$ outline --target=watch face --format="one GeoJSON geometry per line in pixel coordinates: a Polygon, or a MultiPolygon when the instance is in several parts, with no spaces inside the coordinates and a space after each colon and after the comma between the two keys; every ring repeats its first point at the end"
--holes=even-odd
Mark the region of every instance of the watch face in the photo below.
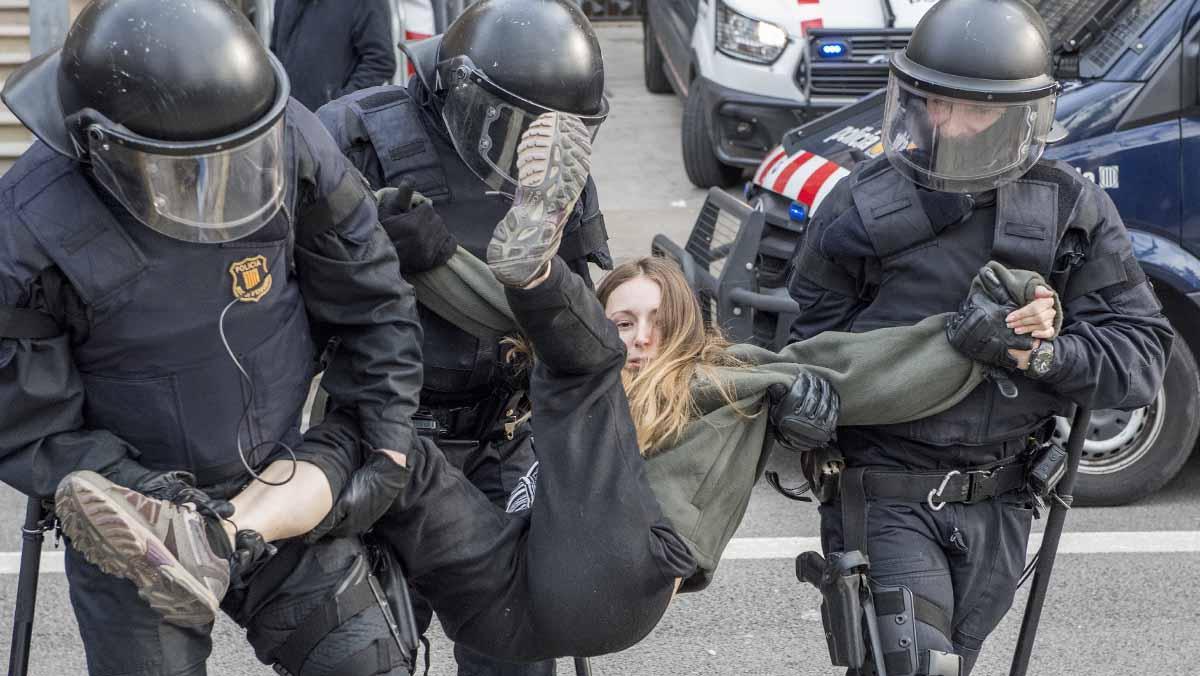
{"type": "Polygon", "coordinates": [[[1053,356],[1053,350],[1047,347],[1038,349],[1033,355],[1031,361],[1031,365],[1034,372],[1038,375],[1044,375],[1049,371],[1053,356]]]}

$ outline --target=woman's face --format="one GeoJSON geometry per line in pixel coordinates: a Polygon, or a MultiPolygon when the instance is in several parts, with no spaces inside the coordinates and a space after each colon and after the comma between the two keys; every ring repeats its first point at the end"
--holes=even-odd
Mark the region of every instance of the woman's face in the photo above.
{"type": "Polygon", "coordinates": [[[661,338],[657,315],[662,295],[659,285],[647,277],[639,276],[619,285],[609,296],[605,310],[606,315],[616,326],[627,349],[626,369],[638,370],[657,354],[661,338]]]}

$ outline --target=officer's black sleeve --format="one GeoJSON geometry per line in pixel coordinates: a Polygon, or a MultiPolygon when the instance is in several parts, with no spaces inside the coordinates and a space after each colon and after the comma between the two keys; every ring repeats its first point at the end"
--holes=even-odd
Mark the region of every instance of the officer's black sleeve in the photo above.
{"type": "Polygon", "coordinates": [[[1134,409],[1151,404],[1161,385],[1175,332],[1161,311],[1162,307],[1136,261],[1128,234],[1114,205],[1103,191],[1091,186],[1080,200],[1092,200],[1091,208],[1077,208],[1076,213],[1093,214],[1100,219],[1092,234],[1090,249],[1083,265],[1073,272],[1065,294],[1063,330],[1054,342],[1055,354],[1050,371],[1043,379],[1056,390],[1076,403],[1096,409],[1134,409]]]}
{"type": "Polygon", "coordinates": [[[390,82],[394,75],[397,67],[391,30],[391,18],[385,0],[362,0],[355,4],[352,32],[354,48],[358,61],[339,96],[366,88],[380,85],[390,82]]]}
{"type": "MultiPolygon", "coordinates": [[[[86,429],[84,418],[84,391],[82,381],[73,361],[69,335],[65,333],[45,338],[0,338],[0,480],[26,494],[48,496],[52,494],[61,478],[72,471],[87,469],[103,473],[138,454],[128,443],[107,431],[86,429]]],[[[48,313],[43,281],[48,273],[41,269],[46,262],[36,260],[36,248],[25,226],[18,222],[6,205],[0,204],[0,306],[14,307],[48,313]]]]}
{"type": "Polygon", "coordinates": [[[422,381],[421,338],[413,289],[400,277],[396,252],[378,220],[375,203],[360,174],[348,164],[315,116],[294,101],[288,108],[289,122],[297,132],[302,197],[297,212],[295,263],[306,306],[317,335],[340,341],[321,382],[337,406],[355,409],[365,441],[371,448],[408,451],[415,440],[410,417],[415,413],[422,381]]]}
{"type": "Polygon", "coordinates": [[[827,331],[847,330],[851,321],[864,305],[855,293],[863,267],[861,252],[843,244],[855,236],[853,206],[849,191],[849,181],[843,180],[836,185],[810,221],[793,255],[788,282],[788,294],[799,304],[800,314],[791,326],[789,338],[793,342],[803,340],[827,331]]]}

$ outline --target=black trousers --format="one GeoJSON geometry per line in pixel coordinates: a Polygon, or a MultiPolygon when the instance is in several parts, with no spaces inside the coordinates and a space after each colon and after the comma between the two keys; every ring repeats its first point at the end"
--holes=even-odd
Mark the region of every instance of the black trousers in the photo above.
{"type": "MultiPolygon", "coordinates": [[[[522,476],[526,474],[536,461],[530,427],[526,424],[517,428],[513,439],[493,441],[439,440],[435,442],[450,464],[457,469],[496,506],[503,507],[522,476]]],[[[458,667],[457,676],[556,676],[556,665],[554,660],[524,663],[511,663],[481,654],[461,644],[455,644],[454,657],[458,667]]],[[[411,594],[420,633],[424,634],[432,620],[433,608],[415,588],[411,594]]]]}
{"type": "MultiPolygon", "coordinates": [[[[916,640],[919,649],[956,653],[962,657],[964,676],[972,670],[984,642],[1010,608],[1024,566],[1033,510],[1020,491],[975,504],[952,503],[935,512],[927,504],[867,499],[866,546],[873,586],[906,586],[914,593],[938,605],[951,617],[952,636],[945,636],[927,624],[918,622],[916,640]]],[[[841,502],[837,500],[820,507],[822,542],[825,552],[844,550],[841,502]]]]}
{"type": "Polygon", "coordinates": [[[690,552],[666,520],[649,487],[620,376],[625,357],[623,345],[592,292],[556,258],[549,280],[529,291],[509,291],[509,301],[537,356],[531,379],[532,427],[540,468],[533,508],[511,515],[496,506],[448,461],[434,443],[422,438],[422,448],[409,457],[411,478],[404,494],[377,524],[375,532],[394,548],[412,584],[432,605],[449,637],[472,650],[507,661],[528,662],[557,657],[598,655],[622,650],[640,641],[658,623],[671,597],[675,578],[690,576],[696,567],[690,552]]]}

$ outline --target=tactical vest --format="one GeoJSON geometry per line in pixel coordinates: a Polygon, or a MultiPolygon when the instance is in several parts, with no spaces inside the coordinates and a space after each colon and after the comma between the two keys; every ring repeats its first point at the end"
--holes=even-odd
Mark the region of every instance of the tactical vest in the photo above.
{"type": "MultiPolygon", "coordinates": [[[[934,314],[956,311],[980,267],[990,258],[1012,268],[1036,271],[1052,282],[1063,279],[1056,267],[1060,245],[1068,231],[1068,222],[1085,240],[1097,220],[1073,212],[1082,189],[1074,172],[1044,162],[1023,177],[995,191],[995,207],[974,208],[974,198],[966,195],[962,215],[940,213],[932,220],[914,186],[885,161],[866,165],[851,176],[851,197],[875,252],[877,268],[865,293],[870,303],[854,318],[850,331],[861,332],[883,327],[909,325],[934,314]]],[[[936,446],[996,444],[1025,437],[1052,416],[1064,413],[1065,399],[1041,383],[1013,373],[1020,395],[1010,400],[989,383],[976,388],[966,399],[943,413],[921,420],[878,428],[896,436],[936,446]]]]}
{"type": "MultiPolygon", "coordinates": [[[[463,163],[446,134],[403,86],[384,86],[362,90],[325,105],[317,113],[341,149],[374,188],[397,185],[403,177],[412,180],[416,190],[432,200],[439,215],[464,248],[483,260],[495,226],[512,205],[508,198],[491,190],[463,163]]],[[[477,403],[505,386],[504,370],[499,360],[501,334],[487,340],[470,334],[418,304],[424,334],[423,349],[424,371],[423,404],[467,405],[477,403]]],[[[577,210],[565,230],[560,256],[569,262],[575,259],[585,268],[584,258],[598,251],[607,257],[607,235],[601,217],[584,226],[577,210]]],[[[583,202],[596,199],[593,185],[590,181],[583,202]]]]}
{"type": "MultiPolygon", "coordinates": [[[[73,345],[73,358],[83,380],[85,427],[113,431],[140,451],[142,464],[155,469],[188,469],[205,485],[226,480],[243,471],[236,449],[238,434],[245,450],[267,440],[298,444],[300,414],[314,370],[314,347],[302,298],[288,261],[295,193],[271,222],[245,239],[218,245],[188,243],[164,236],[137,222],[89,181],[80,166],[38,143],[23,160],[39,165],[14,187],[14,206],[48,257],[60,268],[88,309],[88,335],[73,345]],[[224,321],[225,336],[253,383],[246,383],[224,348],[217,324],[222,311],[236,298],[224,321]]],[[[272,450],[268,444],[251,463],[272,450]]]]}

